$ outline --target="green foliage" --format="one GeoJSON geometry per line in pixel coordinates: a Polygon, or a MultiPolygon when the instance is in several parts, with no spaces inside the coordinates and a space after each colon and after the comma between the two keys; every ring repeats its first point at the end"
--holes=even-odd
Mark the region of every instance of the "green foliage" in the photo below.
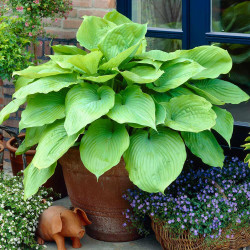
{"type": "MultiPolygon", "coordinates": [[[[233,121],[228,113],[214,106],[226,103],[238,103],[249,100],[249,96],[231,83],[214,79],[221,74],[227,74],[232,66],[232,61],[226,50],[212,46],[202,46],[186,51],[178,51],[171,53],[156,50],[145,52],[145,41],[146,25],[134,24],[116,11],[112,11],[103,18],[85,17],[77,35],[77,40],[91,52],[86,54],[74,46],[54,46],[56,54],[50,61],[38,66],[32,66],[14,74],[21,76],[13,105],[4,109],[0,115],[5,119],[9,113],[16,110],[19,98],[27,98],[28,105],[22,116],[21,127],[35,130],[40,126],[47,126],[39,139],[22,146],[21,152],[38,140],[37,152],[30,166],[42,169],[50,167],[77,141],[79,135],[83,135],[80,148],[82,161],[89,170],[98,177],[117,164],[123,154],[131,180],[143,190],[153,192],[163,191],[167,186],[176,179],[181,172],[186,158],[185,144],[179,133],[183,132],[193,136],[185,136],[185,142],[189,148],[205,162],[213,166],[221,166],[224,158],[222,150],[218,150],[218,144],[211,131],[212,127],[229,142],[232,134],[233,121]],[[202,148],[197,141],[197,137],[202,138],[202,148]],[[205,138],[209,138],[209,148],[205,142],[205,138]],[[213,159],[215,151],[218,157],[213,159]]],[[[26,175],[26,183],[33,183],[33,178],[39,178],[34,170],[34,175],[26,175]]],[[[32,194],[36,190],[27,184],[27,193],[32,194]]]]}
{"type": "Polygon", "coordinates": [[[52,205],[52,200],[51,195],[53,194],[51,190],[43,187],[39,188],[39,191],[32,198],[25,201],[23,199],[24,193],[22,181],[23,180],[22,176],[19,176],[11,178],[4,175],[2,171],[0,171],[0,241],[0,248],[13,250],[18,249],[44,249],[44,246],[38,245],[35,238],[35,234],[38,223],[38,220],[41,213],[50,206],[52,205]],[[41,199],[46,199],[45,204],[41,199]]]}
{"type": "Polygon", "coordinates": [[[0,14],[0,79],[6,79],[10,80],[14,71],[22,70],[30,65],[29,59],[31,58],[31,54],[27,51],[26,46],[30,44],[30,40],[28,36],[23,32],[22,28],[24,25],[24,20],[19,17],[15,17],[1,16],[0,14]]]}
{"type": "MultiPolygon", "coordinates": [[[[250,150],[250,137],[249,135],[249,137],[247,137],[245,141],[248,142],[244,145],[242,146],[246,149],[244,150],[250,150]]],[[[246,163],[248,163],[249,168],[250,166],[250,153],[248,153],[244,161],[246,163]]],[[[249,132],[249,134],[250,136],[250,134],[249,132]]]]}

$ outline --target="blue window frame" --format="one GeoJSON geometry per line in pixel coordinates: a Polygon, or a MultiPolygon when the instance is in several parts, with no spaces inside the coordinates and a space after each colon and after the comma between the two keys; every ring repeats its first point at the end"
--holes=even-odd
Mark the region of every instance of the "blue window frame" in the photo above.
{"type": "MultiPolygon", "coordinates": [[[[159,28],[148,28],[147,37],[165,38],[174,39],[182,39],[182,49],[189,49],[193,48],[197,46],[209,44],[216,42],[217,43],[228,43],[243,44],[250,45],[250,34],[233,33],[221,32],[212,32],[211,24],[212,10],[211,6],[212,4],[212,0],[182,0],[182,30],[169,29],[159,28]]],[[[132,4],[133,0],[117,0],[117,10],[131,19],[132,15],[132,4]]]]}

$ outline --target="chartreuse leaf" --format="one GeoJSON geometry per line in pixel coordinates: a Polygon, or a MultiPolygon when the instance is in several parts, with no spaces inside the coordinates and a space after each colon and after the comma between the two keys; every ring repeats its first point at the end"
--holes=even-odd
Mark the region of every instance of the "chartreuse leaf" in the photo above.
{"type": "Polygon", "coordinates": [[[119,11],[114,10],[106,14],[103,18],[105,20],[115,23],[116,25],[120,25],[126,23],[133,23],[132,21],[123,15],[118,12],[119,11]]]}
{"type": "Polygon", "coordinates": [[[129,145],[129,136],[127,131],[124,125],[118,124],[110,120],[106,119],[98,119],[89,126],[88,130],[81,140],[80,149],[81,160],[86,168],[92,173],[96,175],[97,179],[103,174],[114,166],[118,164],[123,154],[127,149],[129,145]]]}
{"type": "Polygon", "coordinates": [[[201,89],[196,87],[194,84],[190,84],[186,83],[185,85],[191,90],[198,95],[206,99],[211,103],[217,105],[224,105],[225,103],[221,101],[212,95],[205,91],[201,89]]]}
{"type": "Polygon", "coordinates": [[[101,70],[112,70],[114,68],[118,68],[122,62],[123,63],[125,61],[129,61],[133,56],[138,49],[141,43],[142,42],[138,42],[138,43],[132,46],[124,51],[120,53],[116,56],[112,58],[107,62],[103,64],[98,68],[101,70]]]}
{"type": "Polygon", "coordinates": [[[76,55],[70,58],[68,61],[69,62],[78,68],[84,71],[88,74],[92,75],[96,73],[97,73],[98,66],[100,61],[102,57],[102,53],[99,51],[95,51],[85,55],[76,55]]]}
{"type": "Polygon", "coordinates": [[[110,87],[106,86],[99,87],[93,84],[84,83],[82,86],[76,86],[69,91],[66,97],[65,106],[66,104],[66,113],[65,128],[68,134],[68,135],[72,135],[78,131],[83,128],[88,124],[94,121],[104,115],[108,113],[108,112],[114,105],[115,93],[110,87]]]}
{"type": "Polygon", "coordinates": [[[170,92],[163,93],[155,92],[157,93],[153,93],[152,95],[154,99],[155,100],[157,100],[155,101],[159,103],[164,102],[169,102],[172,97],[169,93],[170,92]]]}
{"type": "Polygon", "coordinates": [[[28,84],[32,83],[35,79],[29,78],[27,78],[20,76],[14,84],[15,86],[15,91],[17,91],[21,88],[28,85],[28,84]]]}
{"type": "Polygon", "coordinates": [[[15,75],[24,76],[24,77],[33,79],[34,78],[38,78],[55,75],[72,73],[72,70],[68,69],[64,69],[51,60],[51,61],[48,62],[37,66],[30,66],[27,68],[21,71],[17,71],[13,73],[13,77],[15,75]]]}
{"type": "Polygon", "coordinates": [[[128,70],[136,66],[146,64],[144,65],[149,65],[153,66],[156,70],[159,70],[163,62],[157,61],[155,61],[151,59],[142,59],[144,60],[134,61],[130,62],[124,65],[125,66],[121,68],[124,69],[128,69],[128,70]]]}
{"type": "Polygon", "coordinates": [[[57,121],[56,121],[52,124],[48,125],[44,131],[39,141],[38,147],[36,149],[36,153],[32,161],[32,163],[36,168],[41,169],[47,168],[53,164],[56,161],[63,155],[67,152],[69,148],[73,146],[79,135],[82,131],[79,132],[74,134],[75,135],[68,136],[66,131],[64,127],[64,120],[59,120],[57,121]]]}
{"type": "Polygon", "coordinates": [[[150,59],[156,61],[161,61],[163,62],[175,59],[180,55],[181,51],[178,50],[174,52],[169,53],[159,50],[150,50],[152,51],[145,52],[141,54],[136,55],[135,58],[138,59],[150,59]]]}
{"type": "Polygon", "coordinates": [[[82,46],[90,50],[97,48],[102,39],[106,36],[108,31],[117,26],[112,22],[110,22],[99,17],[91,16],[83,16],[84,19],[78,31],[76,36],[77,40],[80,44],[82,46]]]}
{"type": "Polygon", "coordinates": [[[49,56],[51,60],[57,64],[62,68],[67,69],[71,69],[71,71],[74,67],[74,65],[72,65],[72,64],[68,62],[70,58],[71,58],[75,55],[51,55],[49,56]]]}
{"type": "Polygon", "coordinates": [[[221,74],[226,74],[231,70],[232,66],[232,60],[228,52],[225,50],[215,46],[201,46],[194,48],[194,49],[181,51],[180,57],[194,60],[206,69],[202,71],[196,75],[191,78],[195,79],[216,78],[221,74]]]}
{"type": "Polygon", "coordinates": [[[24,178],[23,182],[24,186],[24,198],[25,200],[29,198],[33,195],[37,193],[38,189],[54,174],[57,164],[57,162],[55,162],[49,167],[42,169],[40,169],[36,168],[31,162],[29,165],[24,171],[24,178]]]}
{"type": "Polygon", "coordinates": [[[215,125],[216,116],[215,112],[211,109],[212,107],[211,103],[210,103],[203,98],[195,95],[182,95],[184,96],[175,97],[171,99],[168,103],[160,103],[166,108],[166,114],[165,125],[175,130],[193,132],[199,132],[204,130],[209,129],[215,125]]]}
{"type": "Polygon", "coordinates": [[[53,50],[55,55],[78,55],[76,54],[86,55],[87,53],[87,52],[73,45],[63,45],[60,44],[52,46],[53,50]]]}
{"type": "Polygon", "coordinates": [[[143,93],[141,89],[137,86],[130,86],[125,89],[115,96],[115,104],[114,106],[107,115],[112,119],[117,122],[122,124],[123,123],[134,123],[139,125],[146,126],[156,129],[155,124],[155,104],[153,100],[149,94],[143,93]]]}
{"type": "Polygon", "coordinates": [[[153,67],[151,66],[137,66],[131,69],[132,70],[120,72],[121,75],[125,78],[128,83],[135,83],[144,84],[153,82],[157,80],[157,79],[165,72],[161,70],[157,70],[153,67]]]}
{"type": "Polygon", "coordinates": [[[200,158],[204,163],[214,167],[223,167],[224,157],[223,151],[213,134],[209,131],[204,131],[199,133],[195,133],[183,132],[181,134],[184,140],[186,145],[190,150],[193,154],[200,158]]]}
{"type": "Polygon", "coordinates": [[[144,38],[147,30],[147,25],[138,24],[134,23],[126,23],[116,27],[109,31],[108,32],[104,38],[103,38],[98,46],[99,48],[102,52],[107,60],[109,60],[114,57],[115,57],[120,53],[126,50],[136,44],[144,38]]]}
{"type": "Polygon", "coordinates": [[[164,124],[166,117],[166,109],[160,104],[156,102],[155,101],[156,115],[156,125],[163,124],[164,124]]]}
{"type": "Polygon", "coordinates": [[[165,92],[171,89],[173,89],[181,85],[191,78],[193,76],[205,69],[202,66],[194,61],[186,60],[179,62],[177,59],[176,63],[170,62],[165,63],[161,68],[164,72],[158,80],[157,80],[153,83],[147,85],[147,88],[148,87],[158,92],[165,92]]]}
{"type": "Polygon", "coordinates": [[[189,89],[182,85],[183,86],[180,86],[167,92],[170,96],[175,97],[183,95],[195,95],[194,92],[193,92],[189,89]]]}
{"type": "Polygon", "coordinates": [[[18,148],[15,154],[18,155],[24,154],[27,151],[33,146],[37,144],[39,142],[40,138],[42,135],[46,127],[46,125],[39,127],[35,127],[27,128],[26,131],[25,138],[21,144],[18,148]]]}
{"type": "Polygon", "coordinates": [[[220,107],[213,106],[213,109],[217,116],[215,126],[212,128],[216,131],[226,140],[229,146],[230,146],[230,141],[233,133],[234,121],[234,120],[230,112],[229,112],[224,109],[218,108],[220,107]]]}
{"type": "Polygon", "coordinates": [[[22,112],[21,119],[19,126],[20,131],[24,128],[42,126],[46,124],[52,124],[55,120],[65,118],[65,100],[68,90],[64,89],[58,92],[53,92],[46,94],[38,94],[34,95],[28,99],[26,109],[22,112]]]}
{"type": "Polygon", "coordinates": [[[240,89],[240,88],[233,84],[229,82],[218,79],[205,79],[207,80],[193,81],[193,86],[199,89],[200,90],[198,94],[203,96],[205,98],[213,103],[215,103],[215,99],[217,103],[221,102],[221,104],[216,105],[220,105],[225,103],[238,104],[244,101],[250,100],[249,99],[249,95],[240,89]]]}
{"type": "Polygon", "coordinates": [[[26,102],[26,98],[21,98],[23,99],[15,99],[13,100],[1,110],[0,115],[0,124],[1,124],[6,120],[8,119],[10,114],[16,112],[19,108],[20,106],[26,102]]]}
{"type": "Polygon", "coordinates": [[[77,75],[75,74],[64,74],[62,75],[50,76],[39,79],[26,86],[23,87],[14,93],[13,97],[18,98],[25,98],[26,96],[38,93],[43,93],[45,94],[53,91],[56,92],[62,89],[78,83],[79,83],[79,80],[77,80],[77,75]]]}
{"type": "Polygon", "coordinates": [[[108,81],[114,78],[117,74],[110,74],[112,75],[107,75],[93,76],[79,77],[82,79],[90,81],[99,83],[103,83],[108,81]]]}
{"type": "Polygon", "coordinates": [[[124,159],[126,163],[126,168],[128,171],[130,180],[141,189],[148,192],[160,192],[164,193],[164,190],[178,177],[182,170],[186,157],[186,152],[184,143],[178,133],[166,128],[159,128],[158,132],[154,131],[148,132],[144,130],[139,130],[130,137],[130,145],[128,149],[124,154],[124,159]]]}

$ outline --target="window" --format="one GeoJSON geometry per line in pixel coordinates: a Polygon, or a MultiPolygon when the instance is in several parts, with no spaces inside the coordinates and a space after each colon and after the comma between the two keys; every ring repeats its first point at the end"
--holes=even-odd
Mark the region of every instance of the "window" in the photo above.
{"type": "MultiPolygon", "coordinates": [[[[242,0],[117,0],[117,10],[136,22],[143,23],[148,22],[147,40],[149,49],[160,49],[169,52],[178,49],[190,49],[197,46],[211,44],[227,49],[232,57],[233,61],[233,67],[231,73],[222,77],[224,79],[234,83],[250,94],[250,76],[249,72],[250,66],[250,1],[242,0]]],[[[231,111],[236,121],[244,122],[250,125],[250,102],[237,105],[227,105],[227,109],[231,111]]]]}

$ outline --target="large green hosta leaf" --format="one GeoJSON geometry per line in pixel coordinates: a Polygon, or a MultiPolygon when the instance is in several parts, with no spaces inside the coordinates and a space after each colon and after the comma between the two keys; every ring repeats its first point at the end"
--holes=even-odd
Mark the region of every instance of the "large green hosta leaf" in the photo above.
{"type": "Polygon", "coordinates": [[[135,54],[139,47],[141,43],[141,41],[136,44],[132,46],[124,51],[120,53],[116,56],[112,58],[107,62],[103,64],[98,68],[101,70],[112,70],[114,68],[118,68],[122,62],[123,64],[124,60],[126,62],[132,59],[133,55],[135,54]]]}
{"type": "Polygon", "coordinates": [[[120,25],[126,23],[133,23],[132,21],[123,15],[118,12],[119,11],[114,10],[110,12],[105,15],[103,19],[114,23],[117,25],[120,25]]]}
{"type": "Polygon", "coordinates": [[[218,79],[205,79],[207,80],[193,81],[193,85],[196,89],[195,92],[202,96],[214,104],[221,105],[225,103],[238,104],[244,101],[250,100],[249,99],[249,95],[247,94],[238,87],[235,85],[229,82],[218,79]]]}
{"type": "Polygon", "coordinates": [[[51,60],[57,64],[62,68],[67,69],[71,69],[71,70],[75,67],[70,63],[68,62],[70,58],[71,58],[75,55],[51,55],[49,56],[51,60]]]}
{"type": "Polygon", "coordinates": [[[178,50],[174,52],[169,53],[159,50],[153,50],[140,54],[136,55],[135,58],[138,59],[150,59],[156,61],[161,61],[163,62],[175,59],[180,55],[181,51],[178,50]]]}
{"type": "Polygon", "coordinates": [[[69,91],[67,95],[65,103],[66,107],[66,113],[65,128],[68,134],[69,135],[73,135],[78,131],[83,128],[88,124],[94,121],[104,115],[108,113],[108,112],[114,105],[115,93],[111,88],[107,86],[103,86],[99,88],[97,85],[89,84],[85,83],[81,86],[76,86],[69,91]]]}
{"type": "Polygon", "coordinates": [[[85,55],[76,55],[70,58],[69,61],[72,64],[78,68],[86,72],[87,74],[92,75],[96,73],[97,73],[98,66],[100,61],[102,57],[102,53],[99,51],[95,51],[85,55]]]}
{"type": "Polygon", "coordinates": [[[150,95],[143,93],[141,89],[137,86],[132,86],[125,89],[115,96],[115,104],[108,114],[110,118],[119,123],[133,123],[154,128],[155,130],[155,105],[153,100],[150,95]]]}
{"type": "Polygon", "coordinates": [[[166,128],[160,128],[158,132],[154,131],[149,132],[142,130],[138,130],[130,139],[130,145],[128,149],[124,154],[124,159],[126,163],[126,168],[128,171],[130,180],[141,189],[148,192],[162,192],[178,177],[182,170],[186,157],[185,145],[178,133],[166,128]]]}
{"type": "Polygon", "coordinates": [[[69,148],[73,146],[79,135],[82,131],[70,136],[68,136],[66,131],[64,127],[64,120],[59,120],[57,121],[56,121],[52,124],[48,125],[44,131],[39,141],[38,147],[37,147],[35,156],[34,157],[32,161],[32,164],[39,169],[47,168],[53,164],[56,161],[63,155],[67,152],[69,148]]]}
{"type": "Polygon", "coordinates": [[[128,71],[126,71],[120,72],[123,77],[125,78],[128,83],[135,83],[144,84],[153,82],[157,80],[164,72],[165,71],[155,69],[154,67],[150,66],[137,66],[128,71]]]}
{"type": "Polygon", "coordinates": [[[20,155],[23,154],[30,149],[30,148],[38,143],[46,127],[46,125],[40,127],[36,127],[28,128],[26,129],[25,138],[21,144],[18,148],[16,152],[16,155],[20,155]]]}
{"type": "Polygon", "coordinates": [[[26,78],[21,76],[19,77],[18,77],[17,81],[14,83],[15,87],[15,91],[17,91],[21,88],[28,85],[28,84],[32,83],[35,79],[30,78],[26,78]]]}
{"type": "Polygon", "coordinates": [[[45,94],[51,92],[56,92],[71,85],[79,83],[79,80],[77,80],[77,75],[75,74],[65,74],[61,75],[58,75],[45,77],[37,80],[21,88],[17,91],[14,93],[13,97],[20,98],[24,98],[30,95],[38,93],[43,93],[45,94]]]}
{"type": "Polygon", "coordinates": [[[24,77],[34,79],[32,78],[37,78],[55,75],[72,73],[72,70],[68,69],[64,69],[62,68],[57,64],[51,60],[51,61],[48,62],[37,66],[30,66],[27,68],[21,71],[17,71],[13,73],[13,77],[15,75],[23,76],[24,77]]]}
{"type": "Polygon", "coordinates": [[[229,146],[230,146],[230,141],[233,133],[234,121],[234,120],[230,112],[227,111],[218,107],[214,106],[213,109],[217,115],[216,124],[213,128],[215,130],[226,140],[229,146]]]}
{"type": "Polygon", "coordinates": [[[180,57],[194,60],[206,69],[194,76],[193,79],[218,78],[217,77],[221,74],[226,74],[231,70],[232,66],[232,60],[228,52],[227,51],[215,46],[201,46],[190,50],[182,51],[180,57]]]}
{"type": "Polygon", "coordinates": [[[204,130],[209,129],[215,125],[216,116],[215,112],[211,109],[212,107],[211,103],[210,103],[203,98],[195,95],[182,95],[184,96],[175,97],[171,99],[168,103],[162,103],[166,110],[166,114],[165,125],[175,130],[182,131],[195,132],[199,132],[204,130]]]}
{"type": "Polygon", "coordinates": [[[91,76],[88,76],[84,77],[84,76],[80,78],[82,79],[90,81],[99,83],[103,83],[108,81],[114,78],[116,78],[114,77],[118,74],[112,74],[110,75],[91,76]]]}
{"type": "Polygon", "coordinates": [[[128,69],[128,70],[136,66],[143,65],[143,64],[152,66],[157,70],[159,70],[163,63],[164,62],[156,61],[155,61],[151,59],[142,59],[144,60],[134,61],[133,61],[124,65],[122,68],[123,69],[128,69]]]}
{"type": "Polygon", "coordinates": [[[64,89],[58,92],[53,92],[46,94],[38,94],[34,95],[28,99],[26,109],[22,113],[21,120],[19,126],[20,131],[24,128],[42,126],[45,124],[52,124],[55,120],[65,118],[65,100],[68,90],[64,89]]]}
{"type": "Polygon", "coordinates": [[[118,124],[110,120],[106,119],[99,119],[91,124],[86,133],[83,137],[80,146],[80,152],[82,161],[85,167],[92,173],[96,175],[97,179],[104,173],[119,163],[122,156],[125,151],[129,145],[129,136],[127,131],[124,125],[118,124]]]}
{"type": "Polygon", "coordinates": [[[102,52],[107,60],[109,60],[114,57],[115,57],[120,53],[126,50],[136,44],[144,38],[147,30],[147,25],[143,25],[134,23],[127,23],[120,25],[109,31],[105,37],[103,39],[98,46],[99,48],[102,52]]]}
{"type": "Polygon", "coordinates": [[[180,86],[167,92],[170,96],[175,97],[183,95],[195,95],[194,92],[193,92],[189,89],[184,86],[180,86]]]}
{"type": "Polygon", "coordinates": [[[160,103],[155,102],[156,114],[156,125],[163,124],[164,124],[166,117],[166,110],[163,105],[159,104],[160,103]]]}
{"type": "Polygon", "coordinates": [[[193,76],[205,69],[201,65],[195,62],[190,60],[185,60],[180,62],[177,59],[176,63],[170,62],[165,63],[160,69],[164,71],[164,75],[163,73],[160,78],[153,83],[147,85],[147,88],[148,87],[158,92],[165,92],[171,89],[174,89],[181,85],[191,78],[193,76]]]}
{"type": "Polygon", "coordinates": [[[181,134],[184,140],[186,145],[190,150],[193,154],[200,158],[201,158],[204,163],[214,167],[223,167],[224,157],[223,151],[213,134],[209,131],[202,131],[204,132],[196,133],[182,132],[181,134]]]}
{"type": "Polygon", "coordinates": [[[53,49],[55,55],[78,55],[76,54],[86,55],[87,53],[87,52],[75,46],[71,45],[63,45],[59,44],[57,45],[51,46],[53,49]]]}
{"type": "Polygon", "coordinates": [[[78,30],[76,37],[77,37],[77,41],[81,44],[80,45],[90,50],[97,48],[102,39],[105,37],[108,31],[116,26],[114,23],[110,22],[99,17],[91,16],[84,16],[84,19],[79,29],[78,30]]]}
{"type": "Polygon", "coordinates": [[[44,169],[40,169],[36,168],[31,162],[29,165],[24,171],[24,178],[23,182],[24,186],[24,198],[25,200],[29,198],[37,192],[40,186],[42,186],[54,173],[57,165],[56,161],[55,163],[51,165],[51,166],[44,169]]]}
{"type": "Polygon", "coordinates": [[[15,99],[13,100],[1,110],[0,115],[0,124],[1,124],[6,120],[8,119],[10,114],[16,112],[19,108],[20,106],[26,102],[26,98],[21,98],[23,99],[15,99]]]}

